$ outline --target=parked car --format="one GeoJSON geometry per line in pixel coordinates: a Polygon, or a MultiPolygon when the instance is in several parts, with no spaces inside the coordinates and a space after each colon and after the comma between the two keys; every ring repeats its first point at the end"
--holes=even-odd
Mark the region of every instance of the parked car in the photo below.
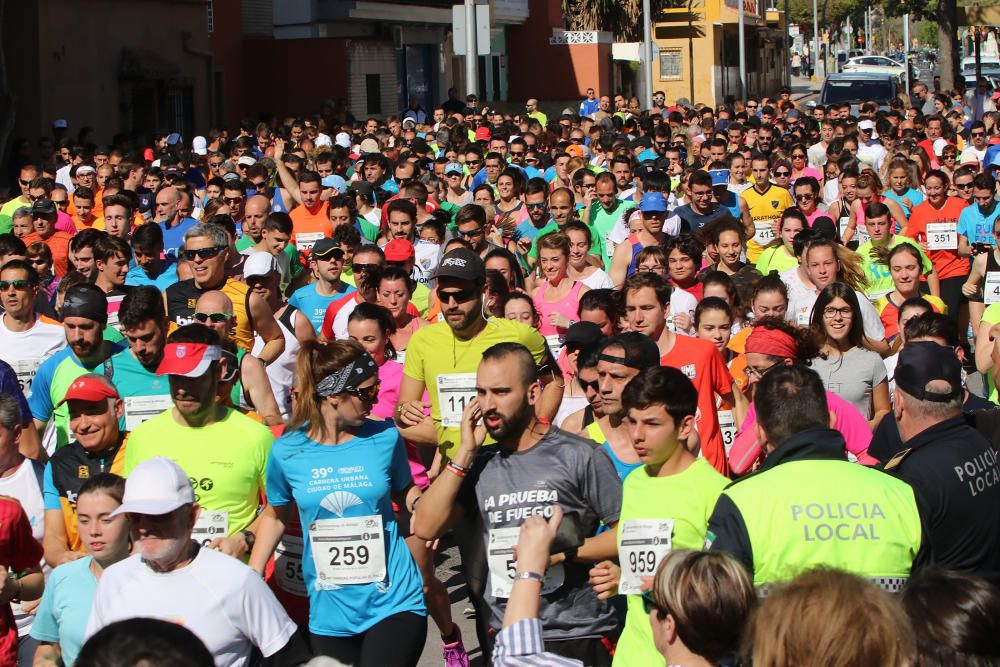
{"type": "Polygon", "coordinates": [[[820,104],[824,105],[848,103],[852,105],[852,114],[857,114],[858,108],[863,102],[874,101],[881,107],[888,107],[889,101],[894,97],[898,95],[900,90],[899,79],[896,75],[882,72],[844,72],[830,75],[825,81],[820,98],[820,104]]]}
{"type": "Polygon", "coordinates": [[[854,72],[883,73],[895,76],[901,81],[907,74],[905,64],[896,61],[889,57],[876,55],[867,55],[850,59],[843,65],[842,72],[854,72]]]}
{"type": "MultiPolygon", "coordinates": [[[[988,56],[981,56],[980,61],[980,70],[983,75],[989,77],[1000,77],[1000,59],[988,56]]],[[[961,62],[961,72],[967,83],[971,80],[974,83],[976,72],[975,56],[971,56],[964,58],[961,62]]]]}
{"type": "Polygon", "coordinates": [[[844,65],[849,59],[865,55],[863,51],[858,49],[853,49],[846,51],[839,51],[837,54],[837,72],[842,71],[844,65]]]}

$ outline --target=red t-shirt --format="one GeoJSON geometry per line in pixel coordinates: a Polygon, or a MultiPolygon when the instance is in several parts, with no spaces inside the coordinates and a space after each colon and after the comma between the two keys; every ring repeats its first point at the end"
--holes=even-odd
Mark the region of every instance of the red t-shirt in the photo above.
{"type": "Polygon", "coordinates": [[[705,459],[721,473],[728,476],[730,472],[716,410],[716,395],[725,395],[732,391],[733,380],[720,353],[712,343],[706,340],[678,334],[673,347],[667,354],[661,357],[661,366],[674,367],[683,372],[693,382],[698,394],[698,409],[695,422],[701,441],[701,450],[705,459]]]}
{"type": "MultiPolygon", "coordinates": [[[[913,208],[903,234],[921,243],[927,241],[927,224],[942,223],[948,223],[957,224],[962,210],[969,204],[959,197],[948,197],[941,209],[934,208],[930,202],[926,200],[913,208]]],[[[940,279],[950,278],[960,276],[964,277],[968,275],[970,270],[969,259],[958,255],[957,249],[953,250],[927,250],[927,255],[937,272],[940,279]]]]}
{"type": "MultiPolygon", "coordinates": [[[[33,538],[31,526],[20,504],[14,499],[7,497],[0,497],[0,565],[6,567],[9,572],[17,574],[38,565],[43,553],[42,546],[33,538]]],[[[0,611],[0,665],[13,665],[17,664],[18,642],[18,632],[12,610],[9,603],[3,605],[0,611]]]]}

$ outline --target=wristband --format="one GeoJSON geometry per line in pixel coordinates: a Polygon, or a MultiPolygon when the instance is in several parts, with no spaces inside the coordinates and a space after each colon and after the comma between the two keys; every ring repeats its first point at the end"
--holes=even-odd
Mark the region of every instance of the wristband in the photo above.
{"type": "Polygon", "coordinates": [[[544,576],[538,573],[529,571],[525,571],[516,573],[513,578],[514,581],[523,580],[533,580],[538,582],[543,585],[544,581],[544,576]]]}
{"type": "Polygon", "coordinates": [[[461,478],[465,478],[469,470],[451,461],[446,464],[446,469],[449,470],[461,478]]]}
{"type": "Polygon", "coordinates": [[[248,553],[252,551],[255,544],[255,533],[245,529],[241,531],[241,532],[246,544],[248,553]]]}

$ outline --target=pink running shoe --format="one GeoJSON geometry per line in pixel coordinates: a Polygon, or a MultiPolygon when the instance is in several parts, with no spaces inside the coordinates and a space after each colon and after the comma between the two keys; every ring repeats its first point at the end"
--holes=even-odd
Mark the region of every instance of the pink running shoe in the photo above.
{"type": "Polygon", "coordinates": [[[446,667],[469,667],[469,658],[462,641],[461,632],[457,625],[454,625],[457,636],[457,640],[449,644],[442,644],[444,658],[446,667]]]}

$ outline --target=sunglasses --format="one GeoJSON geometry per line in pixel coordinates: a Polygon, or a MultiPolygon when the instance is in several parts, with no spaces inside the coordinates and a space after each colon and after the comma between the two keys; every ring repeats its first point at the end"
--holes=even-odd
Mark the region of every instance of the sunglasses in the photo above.
{"type": "Polygon", "coordinates": [[[20,290],[27,289],[30,285],[29,280],[18,279],[20,280],[6,281],[0,280],[0,291],[6,291],[12,287],[15,289],[20,290]]]}
{"type": "Polygon", "coordinates": [[[547,206],[546,205],[543,201],[542,203],[527,203],[525,204],[526,208],[531,209],[543,209],[547,206]]]}
{"type": "Polygon", "coordinates": [[[23,186],[27,187],[30,183],[32,181],[28,180],[25,180],[18,178],[18,182],[23,186]]]}
{"type": "Polygon", "coordinates": [[[439,299],[443,306],[453,299],[458,304],[466,303],[476,298],[478,294],[477,290],[471,289],[462,289],[445,291],[440,289],[437,292],[439,299]]]}
{"type": "Polygon", "coordinates": [[[464,230],[457,230],[458,235],[463,238],[468,238],[480,236],[483,232],[483,227],[477,227],[476,229],[463,231],[464,230]]]}
{"type": "Polygon", "coordinates": [[[340,248],[332,248],[322,255],[315,255],[316,259],[327,260],[332,259],[335,261],[343,261],[345,255],[344,251],[340,248]]]}
{"type": "Polygon", "coordinates": [[[228,204],[236,204],[242,201],[244,197],[224,197],[224,202],[228,204]]]}
{"type": "Polygon", "coordinates": [[[973,137],[981,137],[985,136],[985,132],[972,132],[971,135],[973,137]]]}
{"type": "Polygon", "coordinates": [[[482,163],[482,161],[480,160],[466,160],[466,165],[478,165],[482,163]]]}
{"type": "Polygon", "coordinates": [[[264,190],[267,186],[267,181],[262,181],[260,182],[251,182],[251,184],[257,192],[264,190]]]}
{"type": "Polygon", "coordinates": [[[378,271],[382,266],[378,264],[354,264],[352,268],[354,273],[369,272],[373,272],[378,271]]]}
{"type": "Polygon", "coordinates": [[[662,613],[668,613],[656,603],[652,590],[641,593],[641,596],[644,613],[648,616],[651,612],[655,610],[662,613]]]}
{"type": "Polygon", "coordinates": [[[596,380],[589,382],[584,381],[581,377],[577,377],[577,381],[582,390],[586,392],[589,389],[593,390],[595,393],[599,391],[599,380],[596,380]]]}
{"type": "Polygon", "coordinates": [[[224,246],[212,246],[212,247],[190,250],[186,249],[182,251],[182,256],[189,261],[193,261],[196,257],[205,260],[218,256],[222,251],[226,249],[224,246]]]}
{"type": "Polygon", "coordinates": [[[782,171],[777,171],[773,172],[775,177],[786,177],[790,175],[790,172],[785,170],[780,170],[782,171]]]}
{"type": "Polygon", "coordinates": [[[957,189],[971,189],[973,188],[973,184],[974,183],[971,182],[967,183],[955,183],[954,186],[957,189]]]}
{"type": "Polygon", "coordinates": [[[342,392],[356,397],[365,403],[373,404],[377,402],[379,398],[380,387],[380,383],[376,382],[375,384],[365,388],[347,388],[342,392]]]}
{"type": "Polygon", "coordinates": [[[209,165],[212,168],[219,168],[223,166],[224,162],[210,162],[209,165]]]}
{"type": "Polygon", "coordinates": [[[525,155],[525,151],[510,151],[510,155],[513,157],[517,157],[525,155]]]}
{"type": "Polygon", "coordinates": [[[213,323],[222,323],[228,321],[232,316],[231,314],[223,313],[202,313],[194,313],[193,317],[199,322],[204,323],[210,321],[213,323]]]}

